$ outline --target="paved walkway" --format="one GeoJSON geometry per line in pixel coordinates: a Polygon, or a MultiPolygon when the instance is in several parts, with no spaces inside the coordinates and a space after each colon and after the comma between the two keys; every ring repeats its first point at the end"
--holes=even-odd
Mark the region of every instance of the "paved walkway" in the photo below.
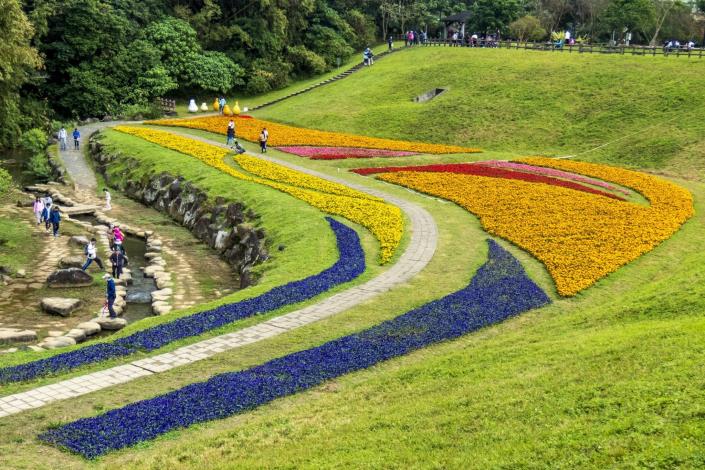
{"type": "MultiPolygon", "coordinates": [[[[220,353],[272,337],[345,311],[410,280],[430,262],[436,250],[438,236],[435,221],[426,210],[408,201],[365,187],[269,157],[264,157],[268,160],[293,169],[346,185],[361,191],[381,198],[399,207],[405,212],[409,220],[407,230],[411,235],[410,243],[395,265],[375,278],[363,284],[346,290],[312,305],[247,328],[182,347],[172,352],[158,355],[101,371],[62,381],[25,392],[0,398],[0,417],[12,415],[26,410],[38,408],[53,402],[71,398],[131,381],[144,376],[156,374],[180,366],[193,363],[220,353]]],[[[205,139],[197,139],[219,146],[224,145],[205,139]]]]}

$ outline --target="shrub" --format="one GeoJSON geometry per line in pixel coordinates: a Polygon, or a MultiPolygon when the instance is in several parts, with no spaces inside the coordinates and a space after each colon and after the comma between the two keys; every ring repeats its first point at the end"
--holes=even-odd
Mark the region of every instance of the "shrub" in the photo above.
{"type": "Polygon", "coordinates": [[[246,88],[246,92],[251,95],[256,95],[265,93],[271,90],[270,81],[272,74],[269,72],[262,70],[255,70],[251,75],[246,88]]]}
{"type": "Polygon", "coordinates": [[[324,59],[314,52],[309,50],[303,45],[291,47],[288,48],[288,60],[292,63],[295,72],[299,73],[312,75],[324,73],[327,67],[324,59]]]}
{"type": "Polygon", "coordinates": [[[12,178],[8,171],[0,167],[0,195],[1,195],[8,191],[12,184],[12,178]]]}
{"type": "Polygon", "coordinates": [[[535,16],[527,15],[512,22],[509,26],[511,34],[520,42],[542,40],[546,35],[546,30],[542,28],[540,22],[535,16]]]}
{"type": "Polygon", "coordinates": [[[20,139],[20,146],[29,153],[33,155],[41,153],[44,153],[48,142],[47,136],[44,131],[38,128],[33,128],[23,133],[20,139]]]}

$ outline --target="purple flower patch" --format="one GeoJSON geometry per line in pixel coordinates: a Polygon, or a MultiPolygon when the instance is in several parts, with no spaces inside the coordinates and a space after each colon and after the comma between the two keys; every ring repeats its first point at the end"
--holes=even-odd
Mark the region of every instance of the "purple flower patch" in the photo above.
{"type": "Polygon", "coordinates": [[[152,351],[178,340],[199,335],[244,318],[273,311],[282,307],[307,300],[325,292],[336,286],[353,280],[365,271],[365,257],[358,235],[354,230],[331,218],[326,218],[336,236],[339,253],[339,259],[334,265],[318,274],[277,287],[257,297],[198,313],[143,330],[110,343],[100,343],[44,359],[6,368],[0,368],[0,384],[29,380],[74,369],[85,365],[99,362],[112,358],[130,355],[140,350],[152,351]]]}
{"type": "Polygon", "coordinates": [[[369,329],[334,340],[317,347],[294,353],[242,371],[218,375],[204,382],[192,384],[176,391],[125,406],[91,418],[82,419],[47,431],[39,436],[42,441],[64,448],[88,458],[93,458],[152,439],[170,431],[206,421],[223,418],[252,409],[278,398],[309,389],[331,379],[448,339],[452,339],[550,302],[545,293],[528,278],[517,260],[493,241],[489,241],[489,257],[466,288],[369,329]]]}

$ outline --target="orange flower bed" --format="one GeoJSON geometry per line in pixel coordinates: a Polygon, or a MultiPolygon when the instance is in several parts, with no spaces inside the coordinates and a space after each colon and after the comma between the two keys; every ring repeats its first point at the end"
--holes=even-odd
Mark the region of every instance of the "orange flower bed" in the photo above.
{"type": "Polygon", "coordinates": [[[511,241],[531,253],[544,264],[554,280],[560,295],[572,296],[594,284],[598,280],[653,249],[676,232],[693,214],[692,197],[688,191],[668,181],[646,174],[613,167],[562,160],[540,159],[526,159],[526,163],[572,171],[614,182],[637,190],[649,200],[650,206],[615,200],[566,188],[523,181],[492,178],[463,174],[416,172],[411,168],[401,172],[382,174],[380,179],[452,201],[478,216],[486,231],[511,241]]]}
{"type": "Polygon", "coordinates": [[[363,148],[414,152],[430,154],[478,153],[480,149],[448,145],[404,141],[378,138],[295,127],[248,117],[247,119],[238,117],[234,118],[226,116],[212,116],[192,119],[177,119],[153,121],[148,121],[147,124],[164,126],[183,127],[203,130],[219,134],[226,134],[227,126],[230,119],[235,119],[237,136],[246,140],[254,142],[258,141],[261,130],[266,127],[269,132],[269,145],[274,147],[281,146],[326,146],[363,148]]]}

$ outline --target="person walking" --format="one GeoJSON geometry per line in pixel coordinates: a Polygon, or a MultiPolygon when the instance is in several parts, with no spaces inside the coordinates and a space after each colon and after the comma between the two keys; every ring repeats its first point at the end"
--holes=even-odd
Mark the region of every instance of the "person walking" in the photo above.
{"type": "Polygon", "coordinates": [[[227,138],[226,145],[230,147],[231,149],[234,148],[235,138],[235,125],[234,120],[231,119],[228,124],[227,131],[227,138]]]}
{"type": "Polygon", "coordinates": [[[114,305],[116,298],[116,288],[114,280],[110,274],[106,273],[103,277],[104,280],[106,280],[106,300],[108,308],[109,317],[115,319],[117,315],[114,309],[114,305]]]}
{"type": "Polygon", "coordinates": [[[59,232],[61,217],[59,209],[56,205],[53,205],[50,212],[49,220],[53,229],[53,235],[55,239],[59,236],[59,232]]]}
{"type": "Polygon", "coordinates": [[[33,206],[33,210],[37,223],[37,225],[40,225],[42,221],[43,215],[45,209],[43,200],[38,196],[35,199],[33,206]]]}
{"type": "Polygon", "coordinates": [[[44,207],[43,216],[45,223],[45,228],[48,233],[52,225],[50,220],[53,201],[50,195],[46,193],[43,199],[44,207]]]}
{"type": "Polygon", "coordinates": [[[387,43],[388,41],[388,50],[390,50],[390,52],[393,48],[393,37],[391,34],[388,38],[387,43]]]}
{"type": "Polygon", "coordinates": [[[85,248],[85,252],[87,259],[81,269],[84,271],[95,261],[98,265],[101,270],[104,270],[104,265],[101,259],[97,256],[97,252],[96,239],[92,238],[91,240],[85,248]]]}
{"type": "Polygon", "coordinates": [[[74,148],[75,150],[79,150],[80,144],[80,131],[76,128],[75,128],[72,135],[73,135],[74,143],[74,148]]]}
{"type": "Polygon", "coordinates": [[[224,108],[226,104],[226,100],[222,95],[219,101],[219,112],[222,116],[224,113],[224,108]]]}
{"type": "Polygon", "coordinates": [[[67,133],[66,128],[62,126],[58,133],[58,136],[60,144],[60,150],[63,151],[67,150],[67,133]]]}
{"type": "Polygon", "coordinates": [[[113,247],[113,249],[109,259],[111,263],[112,269],[112,275],[114,279],[119,279],[122,274],[125,263],[125,256],[117,247],[113,247]]]}
{"type": "Polygon", "coordinates": [[[268,132],[267,132],[266,128],[263,128],[259,136],[259,141],[262,153],[266,153],[267,149],[268,132]]]}
{"type": "Polygon", "coordinates": [[[111,195],[107,188],[103,188],[103,191],[105,195],[106,205],[105,210],[107,211],[111,210],[111,195]]]}
{"type": "Polygon", "coordinates": [[[113,227],[114,244],[123,254],[124,255],[125,254],[125,250],[123,246],[124,236],[118,225],[115,225],[114,229],[113,227]]]}

